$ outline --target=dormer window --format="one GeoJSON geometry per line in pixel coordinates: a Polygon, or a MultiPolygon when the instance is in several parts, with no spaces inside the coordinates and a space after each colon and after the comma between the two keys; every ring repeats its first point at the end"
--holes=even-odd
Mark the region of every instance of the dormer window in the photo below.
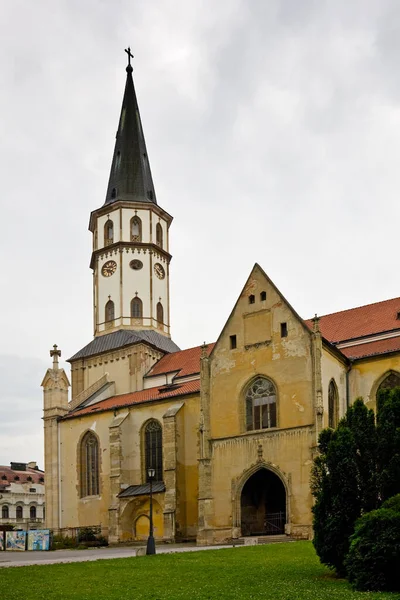
{"type": "Polygon", "coordinates": [[[116,197],[116,188],[113,188],[111,192],[111,199],[115,199],[116,197]]]}
{"type": "Polygon", "coordinates": [[[104,245],[106,246],[112,244],[114,240],[113,231],[113,222],[109,219],[108,219],[104,227],[104,245]]]}

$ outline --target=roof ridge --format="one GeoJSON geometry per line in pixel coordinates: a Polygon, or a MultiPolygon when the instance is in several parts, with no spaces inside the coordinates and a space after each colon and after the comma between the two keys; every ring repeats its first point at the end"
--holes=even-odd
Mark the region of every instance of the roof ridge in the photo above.
{"type": "MultiPolygon", "coordinates": [[[[354,311],[362,308],[366,308],[372,306],[382,304],[396,300],[400,301],[400,297],[393,297],[395,298],[390,298],[385,300],[374,302],[367,304],[358,306],[329,313],[322,315],[318,315],[318,316],[321,320],[324,316],[325,317],[336,315],[341,313],[354,311]]],[[[310,318],[305,319],[305,321],[312,321],[314,317],[310,318]]]]}

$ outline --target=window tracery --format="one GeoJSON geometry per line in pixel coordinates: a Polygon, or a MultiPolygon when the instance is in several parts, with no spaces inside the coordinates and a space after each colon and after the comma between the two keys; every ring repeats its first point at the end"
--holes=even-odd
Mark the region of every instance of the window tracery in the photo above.
{"type": "Polygon", "coordinates": [[[271,380],[263,377],[257,377],[248,388],[245,396],[246,410],[246,431],[270,428],[277,426],[277,419],[276,400],[277,396],[275,386],[271,380]]]}
{"type": "Polygon", "coordinates": [[[334,380],[331,380],[329,385],[328,392],[328,426],[333,429],[337,427],[338,421],[338,393],[336,384],[334,380]]]}
{"type": "Polygon", "coordinates": [[[149,482],[148,473],[148,469],[151,468],[155,470],[155,474],[154,481],[163,481],[163,465],[162,442],[162,428],[160,423],[155,420],[151,420],[146,425],[144,434],[145,456],[145,480],[149,482]]]}
{"type": "Polygon", "coordinates": [[[84,436],[81,442],[80,454],[81,462],[81,497],[90,496],[99,494],[99,446],[97,438],[93,433],[89,431],[84,436]]]}

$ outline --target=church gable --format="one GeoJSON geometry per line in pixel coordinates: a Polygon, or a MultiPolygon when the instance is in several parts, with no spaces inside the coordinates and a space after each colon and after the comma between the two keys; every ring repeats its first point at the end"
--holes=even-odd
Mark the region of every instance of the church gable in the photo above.
{"type": "Polygon", "coordinates": [[[237,435],[246,431],[245,403],[244,398],[247,388],[256,377],[265,377],[275,387],[277,399],[277,427],[288,427],[309,424],[313,421],[312,398],[311,332],[257,263],[253,269],[223,330],[211,354],[211,421],[212,435],[217,437],[231,435],[237,435]]]}

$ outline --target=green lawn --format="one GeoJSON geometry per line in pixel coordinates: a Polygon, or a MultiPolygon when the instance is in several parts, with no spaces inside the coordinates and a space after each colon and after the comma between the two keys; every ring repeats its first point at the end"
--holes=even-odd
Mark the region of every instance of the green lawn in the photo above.
{"type": "Polygon", "coordinates": [[[3,597],[14,600],[51,599],[63,600],[76,599],[83,600],[146,599],[151,600],[178,599],[193,600],[197,599],[228,600],[236,599],[313,600],[400,599],[400,594],[367,593],[353,592],[346,581],[337,579],[327,569],[320,565],[310,542],[293,543],[154,556],[78,563],[8,568],[0,570],[0,580],[3,597]]]}

